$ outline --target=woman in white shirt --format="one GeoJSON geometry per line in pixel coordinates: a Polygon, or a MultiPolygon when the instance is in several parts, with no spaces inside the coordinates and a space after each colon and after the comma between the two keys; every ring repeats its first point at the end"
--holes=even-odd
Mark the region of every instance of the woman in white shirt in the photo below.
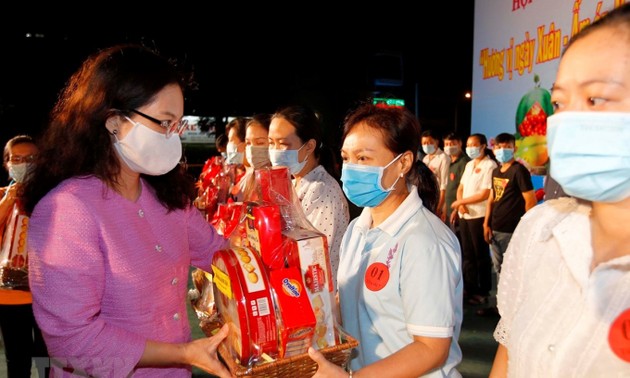
{"type": "Polygon", "coordinates": [[[459,216],[463,261],[464,286],[465,300],[474,305],[486,303],[492,286],[491,260],[490,256],[489,245],[485,242],[483,228],[487,203],[492,183],[492,170],[498,166],[491,150],[487,148],[487,140],[484,134],[473,134],[467,139],[466,152],[471,159],[466,166],[457,191],[457,200],[450,205],[454,211],[451,215],[451,224],[459,216]]]}
{"type": "Polygon", "coordinates": [[[273,166],[287,166],[294,179],[293,183],[304,213],[309,222],[319,231],[327,236],[333,276],[336,285],[336,277],[339,260],[339,251],[341,240],[349,222],[349,211],[347,201],[335,175],[336,169],[332,153],[323,146],[321,127],[318,117],[311,109],[301,106],[289,106],[273,114],[269,130],[269,154],[273,166]]]}
{"type": "Polygon", "coordinates": [[[556,112],[547,121],[550,158],[550,174],[572,198],[562,198],[546,201],[524,215],[514,233],[503,262],[497,297],[501,319],[495,331],[495,339],[500,343],[490,377],[630,377],[630,244],[630,118],[630,5],[626,3],[584,29],[569,42],[561,59],[551,97],[556,112]]]}
{"type": "Polygon", "coordinates": [[[455,236],[445,224],[425,206],[427,197],[434,206],[439,195],[435,176],[424,163],[416,160],[420,137],[420,126],[413,114],[406,109],[383,109],[367,103],[354,111],[345,121],[342,153],[343,163],[343,189],[349,200],[363,209],[361,215],[352,221],[343,239],[338,277],[340,307],[344,329],[359,340],[359,345],[351,357],[349,374],[325,359],[321,353],[310,349],[310,356],[320,365],[316,377],[408,377],[462,377],[456,368],[462,357],[458,342],[462,318],[462,294],[463,288],[459,245],[455,236]]]}

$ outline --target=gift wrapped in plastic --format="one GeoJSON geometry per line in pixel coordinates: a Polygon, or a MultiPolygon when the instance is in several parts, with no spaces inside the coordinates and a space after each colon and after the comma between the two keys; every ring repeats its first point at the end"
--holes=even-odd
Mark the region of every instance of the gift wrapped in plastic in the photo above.
{"type": "Polygon", "coordinates": [[[27,238],[29,218],[21,208],[19,198],[13,206],[10,213],[3,232],[0,254],[0,287],[7,289],[29,290],[28,274],[27,238]]]}
{"type": "MultiPolygon", "coordinates": [[[[220,216],[217,229],[230,239],[230,248],[215,253],[211,267],[214,304],[213,310],[218,314],[221,323],[229,323],[230,332],[222,345],[223,357],[249,374],[262,365],[275,364],[295,358],[310,360],[306,353],[309,346],[332,353],[356,347],[356,340],[344,333],[337,323],[337,311],[330,260],[326,236],[315,229],[307,220],[293,188],[288,169],[283,167],[260,168],[254,172],[255,184],[246,201],[233,203],[217,212],[220,216]]],[[[218,324],[212,325],[202,320],[202,327],[208,335],[218,324]]],[[[336,359],[345,364],[348,358],[336,359]]]]}

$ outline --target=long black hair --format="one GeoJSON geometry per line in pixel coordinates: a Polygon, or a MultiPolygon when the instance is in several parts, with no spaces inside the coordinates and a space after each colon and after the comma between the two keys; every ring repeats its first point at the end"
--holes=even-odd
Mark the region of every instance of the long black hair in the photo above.
{"type": "MultiPolygon", "coordinates": [[[[65,179],[84,176],[95,176],[112,188],[116,188],[121,167],[110,134],[105,125],[107,119],[115,113],[128,114],[129,110],[138,108],[151,102],[164,87],[175,84],[184,89],[183,77],[168,60],[141,46],[133,45],[118,45],[103,50],[89,57],[68,81],[51,113],[50,123],[44,134],[39,147],[40,151],[33,172],[25,182],[24,207],[29,214],[41,198],[65,179]]],[[[179,164],[172,171],[160,176],[141,175],[155,190],[159,201],[170,210],[184,208],[191,204],[196,195],[193,178],[187,174],[183,165],[179,164]]]]}

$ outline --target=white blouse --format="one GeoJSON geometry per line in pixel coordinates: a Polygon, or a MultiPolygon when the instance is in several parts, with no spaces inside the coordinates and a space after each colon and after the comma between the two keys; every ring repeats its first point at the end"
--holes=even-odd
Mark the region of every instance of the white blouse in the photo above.
{"type": "Polygon", "coordinates": [[[347,201],[341,188],[338,182],[327,172],[323,166],[318,165],[301,179],[299,185],[295,187],[297,195],[307,219],[316,229],[326,235],[329,248],[332,270],[332,276],[336,286],[336,280],[339,261],[339,252],[342,238],[347,228],[349,221],[349,210],[347,201]]]}
{"type": "Polygon", "coordinates": [[[498,289],[497,300],[501,318],[494,333],[494,338],[508,349],[508,377],[605,377],[630,376],[630,339],[624,330],[630,322],[630,256],[619,257],[599,265],[591,272],[590,267],[593,256],[591,242],[590,207],[570,197],[545,202],[526,213],[516,228],[504,258],[498,289]],[[625,360],[614,351],[620,351],[625,360]]]}

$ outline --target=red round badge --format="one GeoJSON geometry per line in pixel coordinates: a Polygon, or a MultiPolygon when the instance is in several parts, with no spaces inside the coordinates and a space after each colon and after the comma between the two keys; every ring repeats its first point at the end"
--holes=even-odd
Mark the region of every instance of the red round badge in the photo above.
{"type": "Polygon", "coordinates": [[[384,263],[378,262],[370,265],[367,269],[365,275],[365,286],[371,291],[379,291],[385,287],[389,279],[389,268],[384,263]]]}
{"type": "Polygon", "coordinates": [[[618,357],[627,362],[630,362],[630,309],[627,309],[618,316],[612,324],[609,331],[608,340],[611,349],[618,357]]]}
{"type": "Polygon", "coordinates": [[[473,171],[476,173],[480,173],[481,171],[481,169],[479,168],[477,168],[473,171]]]}
{"type": "Polygon", "coordinates": [[[454,181],[455,179],[455,173],[451,172],[450,175],[450,181],[454,181]]]}

